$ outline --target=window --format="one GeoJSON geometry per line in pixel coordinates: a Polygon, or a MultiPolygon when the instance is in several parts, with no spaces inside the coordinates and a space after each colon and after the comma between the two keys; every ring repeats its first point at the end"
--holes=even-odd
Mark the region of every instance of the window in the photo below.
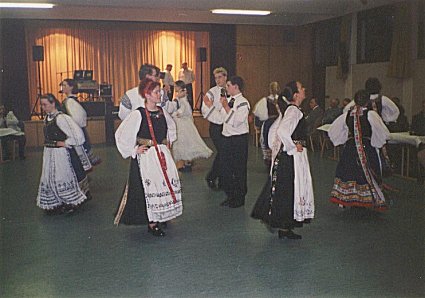
{"type": "Polygon", "coordinates": [[[391,53],[392,38],[395,18],[394,15],[394,8],[391,6],[386,6],[364,11],[358,13],[357,42],[357,59],[358,63],[369,63],[389,61],[391,53]]]}
{"type": "Polygon", "coordinates": [[[320,66],[333,66],[337,65],[338,57],[338,53],[340,29],[341,18],[336,18],[314,24],[314,64],[320,66]]]}

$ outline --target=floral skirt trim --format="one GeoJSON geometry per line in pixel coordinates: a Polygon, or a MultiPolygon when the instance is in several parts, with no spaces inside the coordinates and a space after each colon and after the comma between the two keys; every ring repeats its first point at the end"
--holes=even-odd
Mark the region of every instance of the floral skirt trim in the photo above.
{"type": "Polygon", "coordinates": [[[387,206],[385,204],[375,205],[373,195],[368,184],[359,184],[355,181],[350,181],[344,182],[337,178],[335,178],[334,185],[331,194],[330,201],[333,203],[338,204],[349,207],[361,207],[372,208],[378,211],[383,211],[387,210],[387,206]]]}

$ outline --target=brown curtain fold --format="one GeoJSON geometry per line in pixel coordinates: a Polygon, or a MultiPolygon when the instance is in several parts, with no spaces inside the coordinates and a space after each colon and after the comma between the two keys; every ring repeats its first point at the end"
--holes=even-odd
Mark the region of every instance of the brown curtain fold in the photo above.
{"type": "Polygon", "coordinates": [[[412,67],[411,63],[412,63],[411,29],[412,27],[410,13],[411,6],[408,2],[398,3],[395,7],[396,10],[392,44],[391,51],[390,61],[387,74],[390,77],[398,78],[402,79],[411,77],[412,67]]]}
{"type": "MultiPolygon", "coordinates": [[[[155,30],[149,29],[144,30],[140,24],[117,25],[116,27],[110,24],[104,25],[98,25],[92,22],[66,22],[54,21],[46,22],[28,21],[25,27],[28,62],[29,95],[31,108],[35,103],[37,91],[37,64],[32,59],[32,45],[44,45],[44,61],[39,63],[40,67],[42,93],[52,93],[58,96],[60,79],[72,78],[74,70],[85,69],[93,70],[93,79],[100,83],[108,83],[112,85],[113,91],[114,104],[118,105],[121,97],[127,90],[137,85],[139,81],[138,70],[143,63],[152,63],[163,69],[169,63],[173,65],[172,74],[177,81],[181,62],[187,62],[194,70],[196,77],[200,77],[197,60],[197,47],[209,47],[209,32],[155,30]]],[[[199,91],[200,82],[196,82],[194,89],[199,91]]],[[[208,65],[204,65],[204,69],[209,69],[208,65]]]]}

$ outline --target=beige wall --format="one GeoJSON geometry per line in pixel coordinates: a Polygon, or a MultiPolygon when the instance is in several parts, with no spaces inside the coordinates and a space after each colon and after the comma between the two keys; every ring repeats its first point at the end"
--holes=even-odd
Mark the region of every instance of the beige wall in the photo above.
{"type": "Polygon", "coordinates": [[[236,60],[236,71],[238,75],[244,78],[246,86],[244,93],[245,97],[249,100],[252,106],[260,99],[268,94],[268,86],[271,81],[278,81],[281,86],[291,80],[300,80],[306,87],[308,96],[312,85],[312,62],[311,27],[306,26],[304,27],[291,28],[279,26],[260,26],[238,25],[236,35],[237,39],[236,44],[237,55],[236,60]],[[284,29],[295,30],[295,42],[291,43],[284,42],[284,29]]]}
{"type": "Polygon", "coordinates": [[[405,109],[407,117],[410,119],[420,108],[422,99],[425,99],[425,60],[415,60],[413,64],[414,66],[413,75],[411,79],[399,79],[387,77],[388,62],[365,64],[359,64],[351,65],[349,76],[345,82],[336,78],[336,66],[326,67],[326,94],[332,98],[337,97],[341,99],[348,97],[352,98],[355,92],[360,89],[364,89],[364,84],[368,77],[376,77],[381,81],[383,88],[382,93],[390,98],[395,96],[400,98],[405,109]]]}

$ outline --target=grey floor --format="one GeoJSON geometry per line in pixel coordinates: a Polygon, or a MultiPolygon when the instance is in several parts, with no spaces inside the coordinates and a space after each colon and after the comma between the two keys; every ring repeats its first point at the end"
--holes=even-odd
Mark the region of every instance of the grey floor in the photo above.
{"type": "Polygon", "coordinates": [[[248,168],[249,190],[245,207],[236,210],[218,206],[225,197],[223,193],[209,191],[203,179],[212,160],[196,162],[193,173],[182,173],[184,209],[183,215],[169,224],[166,237],[158,239],[148,234],[145,226],[113,226],[113,216],[128,173],[128,161],[123,160],[113,146],[99,146],[94,149],[104,160],[90,175],[93,199],[72,215],[47,216],[34,205],[41,171],[42,151],[28,152],[26,161],[14,161],[0,165],[1,197],[1,297],[425,297],[424,187],[412,181],[394,177],[387,181],[401,191],[391,194],[392,207],[387,213],[379,214],[362,210],[341,209],[327,202],[337,162],[310,153],[310,163],[313,176],[316,205],[316,218],[310,225],[296,231],[303,235],[302,241],[279,240],[276,234],[270,234],[261,223],[250,218],[250,212],[268,173],[261,160],[261,151],[251,146],[248,168]]]}

